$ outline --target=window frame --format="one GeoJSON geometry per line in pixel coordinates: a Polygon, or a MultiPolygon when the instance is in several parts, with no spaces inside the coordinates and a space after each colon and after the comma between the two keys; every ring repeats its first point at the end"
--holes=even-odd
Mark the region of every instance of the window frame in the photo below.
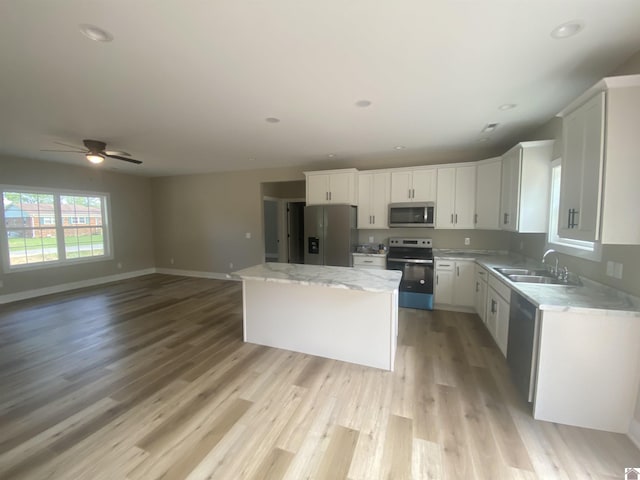
{"type": "MultiPolygon", "coordinates": [[[[551,175],[549,199],[549,220],[548,231],[546,235],[546,245],[545,249],[553,249],[560,253],[588,260],[599,262],[602,258],[602,245],[598,242],[592,242],[563,238],[558,235],[559,210],[561,181],[555,183],[554,179],[556,168],[562,167],[561,159],[557,159],[551,162],[550,176],[551,175]]],[[[563,172],[560,169],[560,178],[563,172]]]]}
{"type": "MultiPolygon", "coordinates": [[[[4,192],[54,195],[54,224],[47,229],[55,229],[58,249],[58,260],[19,265],[11,265],[8,239],[4,208],[0,212],[0,252],[3,273],[11,273],[90,263],[113,260],[114,256],[113,237],[111,217],[111,201],[109,192],[88,191],[13,185],[0,184],[0,196],[4,199],[4,192]],[[65,248],[63,218],[60,205],[60,196],[71,196],[102,197],[102,224],[104,255],[73,258],[66,258],[66,252],[65,248]]],[[[77,225],[78,228],[87,228],[91,225],[77,225]]]]}

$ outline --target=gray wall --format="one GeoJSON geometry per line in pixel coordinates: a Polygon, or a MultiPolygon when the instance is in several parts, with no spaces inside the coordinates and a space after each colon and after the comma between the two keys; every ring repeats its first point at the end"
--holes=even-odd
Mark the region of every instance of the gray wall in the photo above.
{"type": "Polygon", "coordinates": [[[264,261],[262,183],[298,181],[305,179],[301,169],[286,168],[231,172],[209,174],[155,178],[151,180],[154,209],[155,259],[156,267],[223,273],[260,263],[264,261]],[[247,232],[251,238],[246,238],[247,232]]]}
{"type": "Polygon", "coordinates": [[[11,157],[0,156],[0,183],[8,185],[53,188],[73,190],[105,192],[110,193],[114,259],[88,263],[61,266],[22,272],[0,273],[4,286],[0,290],[1,295],[54,286],[65,283],[82,281],[109,275],[125,273],[154,267],[153,247],[154,237],[152,228],[151,181],[147,178],[108,172],[101,168],[83,167],[11,157]],[[121,270],[116,267],[119,261],[122,266],[121,270]]]}

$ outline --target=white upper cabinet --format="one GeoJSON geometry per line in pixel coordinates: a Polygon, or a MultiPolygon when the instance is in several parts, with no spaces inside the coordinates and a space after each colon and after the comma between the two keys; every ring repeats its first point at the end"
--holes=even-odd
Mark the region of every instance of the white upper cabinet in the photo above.
{"type": "Polygon", "coordinates": [[[391,174],[391,203],[416,202],[436,201],[436,170],[432,168],[422,169],[393,171],[391,174]]]}
{"type": "Polygon", "coordinates": [[[335,204],[342,204],[357,205],[357,194],[356,169],[347,169],[343,170],[338,170],[314,172],[305,172],[306,180],[306,201],[307,205],[335,204]]]}
{"type": "Polygon", "coordinates": [[[640,148],[640,137],[637,127],[640,123],[640,75],[606,78],[584,94],[559,114],[563,117],[563,144],[559,222],[559,233],[561,237],[590,241],[599,241],[604,244],[640,244],[640,223],[637,219],[637,209],[640,202],[640,189],[637,185],[640,177],[640,163],[637,159],[640,148]]]}
{"type": "Polygon", "coordinates": [[[495,230],[500,228],[499,221],[501,181],[502,159],[499,157],[478,162],[476,176],[476,203],[475,228],[480,229],[493,229],[495,230]]]}
{"type": "Polygon", "coordinates": [[[390,201],[390,173],[386,172],[370,173],[362,172],[358,174],[358,229],[384,229],[388,228],[388,205],[390,201]]]}
{"type": "Polygon", "coordinates": [[[435,228],[474,229],[476,178],[476,165],[474,163],[466,166],[437,168],[437,180],[436,219],[435,228]]]}
{"type": "Polygon", "coordinates": [[[526,233],[545,233],[548,229],[548,219],[550,195],[550,184],[551,162],[553,154],[553,140],[519,143],[502,156],[502,173],[500,211],[499,221],[501,229],[526,233]]]}

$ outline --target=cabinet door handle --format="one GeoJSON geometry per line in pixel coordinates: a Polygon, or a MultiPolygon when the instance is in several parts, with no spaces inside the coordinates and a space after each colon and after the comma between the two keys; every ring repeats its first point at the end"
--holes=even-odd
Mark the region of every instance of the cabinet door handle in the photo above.
{"type": "Polygon", "coordinates": [[[332,200],[332,193],[330,190],[329,195],[329,200],[332,200]]]}
{"type": "Polygon", "coordinates": [[[375,224],[375,215],[373,215],[372,218],[372,224],[375,224]]]}
{"type": "Polygon", "coordinates": [[[451,214],[451,224],[455,223],[454,222],[454,214],[451,214]]]}
{"type": "Polygon", "coordinates": [[[579,225],[576,221],[575,217],[578,213],[579,216],[579,211],[575,209],[569,209],[568,214],[568,228],[575,228],[579,225]]]}
{"type": "Polygon", "coordinates": [[[478,214],[476,214],[478,213],[474,214],[474,224],[477,224],[478,222],[478,214]]]}
{"type": "Polygon", "coordinates": [[[475,292],[478,293],[479,291],[479,283],[477,280],[476,285],[476,287],[475,292]]]}
{"type": "Polygon", "coordinates": [[[439,277],[440,276],[436,275],[436,284],[439,284],[439,277]]]}
{"type": "Polygon", "coordinates": [[[412,189],[412,198],[415,199],[415,189],[412,189]]]}
{"type": "Polygon", "coordinates": [[[459,223],[458,222],[458,216],[456,212],[455,217],[455,224],[459,223]]]}
{"type": "Polygon", "coordinates": [[[572,214],[574,209],[568,209],[568,217],[567,228],[570,229],[572,228],[572,214]]]}
{"type": "Polygon", "coordinates": [[[491,313],[496,313],[497,302],[496,301],[492,299],[491,302],[491,313]]]}
{"type": "Polygon", "coordinates": [[[408,189],[408,199],[411,199],[411,189],[408,189]]]}
{"type": "Polygon", "coordinates": [[[458,265],[456,268],[457,272],[457,275],[459,278],[460,274],[460,270],[458,265]]]}

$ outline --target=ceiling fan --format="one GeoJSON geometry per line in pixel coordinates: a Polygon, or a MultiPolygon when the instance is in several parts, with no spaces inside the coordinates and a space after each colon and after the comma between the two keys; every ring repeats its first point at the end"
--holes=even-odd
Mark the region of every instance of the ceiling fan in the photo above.
{"type": "Polygon", "coordinates": [[[63,146],[73,148],[76,150],[56,150],[44,149],[40,151],[59,152],[63,152],[80,153],[85,154],[86,157],[91,163],[98,164],[103,162],[105,157],[111,158],[135,164],[142,164],[142,161],[131,158],[129,152],[106,150],[106,143],[101,141],[84,139],[83,142],[85,149],[72,145],[67,144],[60,142],[53,142],[63,146]]]}

